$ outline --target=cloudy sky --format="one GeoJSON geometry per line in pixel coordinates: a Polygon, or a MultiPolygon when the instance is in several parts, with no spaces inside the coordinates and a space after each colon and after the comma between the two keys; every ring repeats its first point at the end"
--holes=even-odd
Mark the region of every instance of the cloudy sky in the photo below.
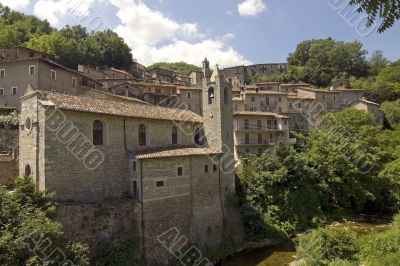
{"type": "Polygon", "coordinates": [[[370,52],[379,49],[384,51],[385,56],[392,60],[400,59],[400,22],[383,34],[377,34],[376,30],[363,27],[364,16],[352,14],[353,9],[345,8],[347,0],[195,0],[0,0],[0,2],[14,9],[46,19],[54,26],[60,28],[66,25],[82,24],[92,30],[112,29],[122,36],[132,49],[135,58],[146,65],[160,61],[176,62],[184,61],[198,65],[206,55],[213,63],[217,63],[224,67],[229,66],[254,63],[272,63],[285,62],[289,53],[293,51],[298,43],[307,39],[332,37],[339,40],[349,41],[360,40],[370,52]]]}

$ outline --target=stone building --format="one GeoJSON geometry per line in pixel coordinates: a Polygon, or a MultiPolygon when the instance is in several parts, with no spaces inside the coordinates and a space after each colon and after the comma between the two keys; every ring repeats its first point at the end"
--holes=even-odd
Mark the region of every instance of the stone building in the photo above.
{"type": "Polygon", "coordinates": [[[105,72],[101,70],[97,67],[98,68],[94,68],[89,66],[82,65],[78,65],[78,72],[79,72],[95,80],[103,79],[107,77],[106,76],[105,72]]]}
{"type": "Polygon", "coordinates": [[[383,126],[384,120],[384,114],[382,110],[380,109],[380,105],[377,103],[370,101],[366,100],[365,98],[361,98],[354,101],[348,105],[351,107],[359,110],[363,110],[373,115],[377,124],[383,126]]]}
{"type": "Polygon", "coordinates": [[[289,138],[289,126],[288,117],[283,116],[275,113],[239,111],[233,114],[234,132],[235,157],[238,161],[241,157],[247,157],[251,154],[260,155],[267,151],[272,151],[273,147],[278,143],[281,142],[292,145],[296,143],[296,139],[289,138]]]}
{"type": "Polygon", "coordinates": [[[253,77],[258,76],[262,76],[266,77],[275,75],[287,72],[287,63],[280,63],[276,64],[260,64],[245,66],[237,66],[223,69],[226,78],[231,79],[234,87],[242,87],[250,84],[253,77]]]}
{"type": "MultiPolygon", "coordinates": [[[[134,233],[140,244],[141,251],[148,265],[164,265],[173,257],[157,238],[173,228],[203,251],[223,245],[223,235],[230,223],[236,217],[229,217],[227,195],[235,191],[234,179],[232,101],[231,88],[217,68],[211,79],[203,79],[202,98],[204,117],[187,110],[160,107],[118,96],[102,99],[92,96],[78,96],[61,93],[41,91],[30,88],[22,98],[20,133],[20,171],[33,178],[37,189],[55,191],[61,212],[59,220],[76,228],[73,224],[87,224],[81,231],[90,232],[91,224],[78,210],[85,210],[88,214],[97,212],[98,206],[129,196],[132,207],[123,221],[125,233],[134,233]],[[126,232],[127,228],[134,231],[126,232]]],[[[96,239],[101,232],[89,235],[73,233],[69,229],[67,236],[83,241],[96,239]]],[[[102,225],[116,229],[115,225],[102,221],[102,225]]]]}
{"type": "Polygon", "coordinates": [[[94,80],[76,71],[67,68],[52,61],[48,60],[45,54],[27,48],[17,47],[15,48],[11,47],[7,49],[3,47],[0,51],[7,59],[0,62],[0,104],[12,106],[20,110],[20,99],[25,93],[30,83],[35,87],[39,87],[43,90],[50,91],[56,91],[76,95],[80,94],[89,89],[99,89],[101,84],[94,80]]]}
{"type": "Polygon", "coordinates": [[[150,71],[151,80],[156,81],[163,83],[170,83],[182,86],[191,86],[191,78],[187,76],[185,76],[175,71],[159,67],[157,67],[151,70],[150,71]]]}

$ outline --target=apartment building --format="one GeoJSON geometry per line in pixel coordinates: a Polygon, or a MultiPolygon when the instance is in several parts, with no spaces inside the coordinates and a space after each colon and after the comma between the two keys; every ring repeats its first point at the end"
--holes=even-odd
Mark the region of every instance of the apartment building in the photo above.
{"type": "Polygon", "coordinates": [[[30,83],[33,87],[48,91],[54,91],[77,95],[83,93],[89,89],[101,89],[101,84],[95,80],[79,72],[67,68],[48,59],[45,54],[26,48],[18,47],[7,49],[3,48],[1,52],[3,58],[8,58],[0,62],[0,104],[12,106],[20,109],[21,102],[20,99],[25,93],[30,83]]]}
{"type": "Polygon", "coordinates": [[[297,140],[289,137],[289,124],[288,117],[280,115],[275,113],[263,112],[240,111],[233,114],[234,134],[235,156],[236,160],[242,157],[247,157],[252,154],[259,155],[267,151],[271,151],[276,144],[280,142],[288,144],[295,144],[297,140]]]}

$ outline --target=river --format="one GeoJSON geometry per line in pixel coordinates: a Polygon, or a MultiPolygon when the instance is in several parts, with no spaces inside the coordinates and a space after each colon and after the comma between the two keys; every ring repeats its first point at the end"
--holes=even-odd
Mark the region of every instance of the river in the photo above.
{"type": "MultiPolygon", "coordinates": [[[[239,254],[227,259],[220,264],[223,266],[285,266],[299,259],[296,256],[296,245],[295,240],[290,240],[285,243],[270,247],[250,251],[239,254]]],[[[379,218],[363,217],[363,219],[354,219],[358,221],[346,221],[332,225],[334,227],[340,227],[353,232],[358,235],[366,234],[366,233],[383,231],[389,228],[390,224],[388,218],[379,218]]]]}

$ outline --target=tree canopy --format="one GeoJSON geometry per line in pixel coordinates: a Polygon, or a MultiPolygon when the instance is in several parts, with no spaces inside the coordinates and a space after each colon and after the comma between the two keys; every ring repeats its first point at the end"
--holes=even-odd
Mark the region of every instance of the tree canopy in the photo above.
{"type": "Polygon", "coordinates": [[[368,75],[369,66],[366,59],[367,51],[363,49],[363,44],[357,41],[353,42],[347,42],[337,41],[331,38],[326,39],[310,40],[304,41],[299,44],[294,52],[289,55],[288,60],[289,65],[297,67],[297,72],[301,74],[300,79],[304,82],[318,86],[328,86],[334,79],[353,76],[356,77],[364,77],[368,75]]]}
{"type": "Polygon", "coordinates": [[[358,12],[363,12],[368,14],[367,26],[372,26],[378,19],[382,20],[378,30],[381,33],[392,27],[396,21],[400,19],[400,2],[397,0],[350,0],[349,4],[358,6],[358,12]]]}
{"type": "Polygon", "coordinates": [[[175,71],[183,75],[189,76],[191,72],[196,71],[201,71],[201,68],[194,65],[188,64],[184,62],[169,63],[165,62],[160,62],[149,66],[147,69],[150,70],[155,69],[153,68],[159,67],[175,71]]]}
{"type": "Polygon", "coordinates": [[[131,50],[121,37],[113,31],[109,30],[98,32],[88,32],[86,28],[81,26],[65,26],[61,31],[51,27],[47,20],[41,20],[34,16],[25,15],[25,14],[11,10],[7,7],[0,6],[0,45],[7,46],[13,46],[20,45],[35,49],[50,54],[51,58],[55,61],[70,68],[76,69],[78,64],[88,65],[94,67],[98,66],[103,67],[112,67],[129,70],[132,60],[132,55],[131,50]]]}

